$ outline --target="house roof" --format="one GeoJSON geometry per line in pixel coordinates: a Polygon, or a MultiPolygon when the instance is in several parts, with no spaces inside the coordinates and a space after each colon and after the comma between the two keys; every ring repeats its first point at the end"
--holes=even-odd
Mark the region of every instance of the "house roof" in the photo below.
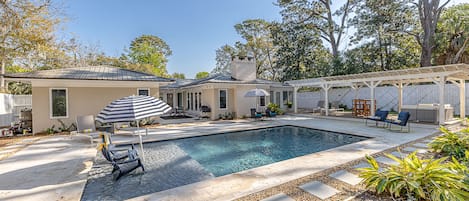
{"type": "Polygon", "coordinates": [[[160,87],[163,89],[171,89],[187,87],[203,84],[210,83],[220,83],[239,84],[262,84],[271,85],[286,86],[279,82],[278,82],[260,79],[258,79],[250,81],[246,81],[238,80],[234,78],[227,74],[215,74],[206,78],[198,79],[186,79],[178,80],[175,82],[171,84],[164,86],[160,87]]]}
{"type": "Polygon", "coordinates": [[[77,67],[46,70],[23,73],[6,74],[5,77],[8,78],[38,79],[61,79],[84,80],[98,80],[121,81],[142,81],[165,82],[170,82],[174,80],[166,78],[159,77],[149,74],[116,67],[108,66],[88,66],[86,67],[77,67]]]}

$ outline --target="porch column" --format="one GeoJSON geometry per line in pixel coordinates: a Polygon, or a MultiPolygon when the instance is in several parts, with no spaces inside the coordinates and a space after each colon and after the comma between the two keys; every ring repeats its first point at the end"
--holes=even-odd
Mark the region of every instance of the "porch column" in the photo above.
{"type": "Polygon", "coordinates": [[[461,79],[459,84],[460,94],[459,92],[460,100],[460,116],[461,120],[465,121],[465,100],[466,102],[465,93],[465,80],[463,79],[461,79]]]}
{"type": "Polygon", "coordinates": [[[328,90],[329,90],[331,86],[328,84],[321,84],[322,89],[325,91],[325,99],[324,97],[325,101],[324,99],[325,103],[324,101],[325,116],[328,116],[329,114],[328,107],[329,109],[328,96],[328,90]]]}
{"type": "Polygon", "coordinates": [[[293,101],[294,113],[297,113],[297,93],[298,87],[294,87],[293,94],[293,101]]]}
{"type": "Polygon", "coordinates": [[[443,125],[445,121],[445,109],[444,105],[445,103],[444,99],[445,91],[445,86],[446,80],[445,76],[440,76],[438,81],[439,91],[439,115],[438,120],[440,125],[443,125]]]}
{"type": "Polygon", "coordinates": [[[380,81],[371,81],[368,83],[369,82],[364,82],[370,89],[370,96],[371,100],[370,109],[370,116],[374,116],[375,114],[375,96],[374,89],[382,82],[380,81]]]}

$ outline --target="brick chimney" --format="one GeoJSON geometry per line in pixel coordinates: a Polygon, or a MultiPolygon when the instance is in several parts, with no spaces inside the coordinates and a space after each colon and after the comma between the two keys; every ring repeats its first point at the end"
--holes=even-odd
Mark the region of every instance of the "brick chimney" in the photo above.
{"type": "Polygon", "coordinates": [[[253,56],[236,56],[232,59],[231,64],[231,76],[236,79],[238,80],[247,81],[251,81],[256,79],[256,62],[253,56]]]}

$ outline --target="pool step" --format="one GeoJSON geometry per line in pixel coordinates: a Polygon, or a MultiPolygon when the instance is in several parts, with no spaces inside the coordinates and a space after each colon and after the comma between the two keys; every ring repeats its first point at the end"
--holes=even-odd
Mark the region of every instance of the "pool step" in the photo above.
{"type": "Polygon", "coordinates": [[[334,188],[319,181],[311,181],[313,182],[306,183],[298,187],[309,193],[323,200],[331,197],[337,194],[338,193],[340,193],[340,191],[334,188]]]}

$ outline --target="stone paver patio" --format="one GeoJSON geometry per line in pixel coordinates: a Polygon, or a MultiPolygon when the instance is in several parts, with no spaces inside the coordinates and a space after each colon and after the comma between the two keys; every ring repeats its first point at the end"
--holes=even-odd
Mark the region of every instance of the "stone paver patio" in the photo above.
{"type": "MultiPolygon", "coordinates": [[[[347,133],[364,136],[373,137],[368,140],[280,162],[216,178],[211,177],[203,178],[198,182],[182,186],[140,196],[134,195],[127,197],[131,200],[184,200],[189,197],[193,200],[225,200],[237,198],[308,175],[351,161],[362,158],[366,154],[370,155],[432,134],[436,131],[437,126],[427,125],[415,125],[410,133],[391,132],[385,129],[364,126],[363,121],[350,119],[316,118],[306,115],[297,115],[295,116],[282,116],[274,120],[254,122],[238,121],[222,122],[210,122],[192,123],[176,126],[164,126],[152,129],[148,136],[143,136],[144,140],[148,142],[158,140],[163,140],[239,130],[281,125],[294,125],[347,133]]],[[[0,190],[0,200],[6,200],[16,198],[40,198],[35,200],[41,200],[41,195],[49,195],[54,192],[59,200],[64,199],[74,200],[79,199],[85,184],[84,180],[88,174],[90,167],[90,161],[96,154],[96,149],[88,144],[86,139],[75,138],[71,140],[67,137],[57,137],[49,142],[41,140],[19,152],[0,162],[0,181],[13,180],[13,176],[8,172],[14,172],[20,166],[8,164],[7,161],[23,161],[26,155],[44,156],[44,158],[27,158],[35,160],[26,162],[27,166],[40,167],[26,169],[23,174],[30,175],[38,174],[38,177],[26,176],[18,180],[23,182],[29,179],[39,184],[42,182],[33,180],[51,177],[51,174],[65,175],[58,181],[52,180],[45,185],[47,189],[38,189],[45,187],[29,188],[30,193],[23,191],[20,183],[16,183],[17,187],[5,187],[0,190]],[[57,169],[41,168],[42,164],[57,164],[57,169]]],[[[117,135],[113,139],[115,143],[128,143],[132,141],[137,142],[138,137],[117,135]]],[[[129,175],[137,176],[142,174],[138,171],[129,175]]],[[[98,156],[94,165],[100,165],[98,156]]],[[[127,187],[131,189],[138,186],[127,187]]],[[[187,166],[190,170],[193,166],[187,166]]],[[[85,194],[83,198],[87,198],[85,194]]]]}

